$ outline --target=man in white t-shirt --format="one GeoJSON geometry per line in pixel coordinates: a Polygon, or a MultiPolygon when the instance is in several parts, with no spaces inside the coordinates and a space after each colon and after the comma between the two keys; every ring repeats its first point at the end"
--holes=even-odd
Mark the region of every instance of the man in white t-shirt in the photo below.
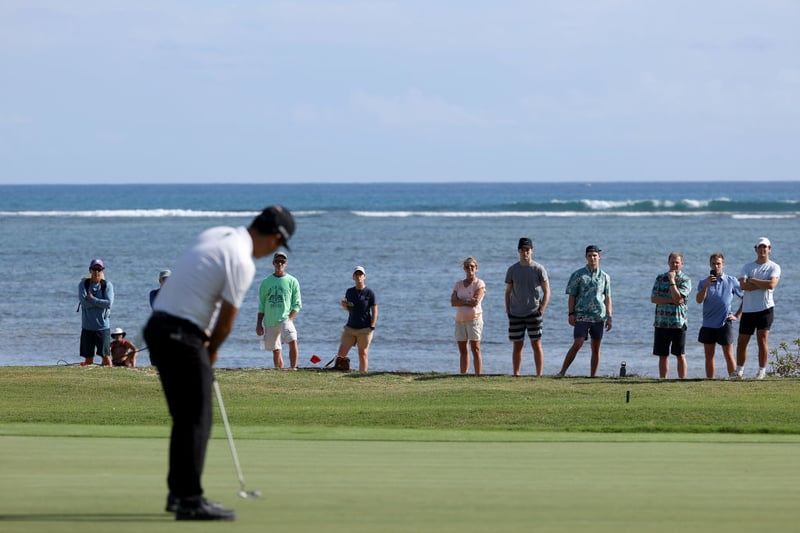
{"type": "Polygon", "coordinates": [[[781,273],[780,265],[770,260],[771,244],[768,238],[762,236],[754,246],[758,259],[743,266],[739,278],[740,286],[744,293],[737,346],[737,366],[735,378],[742,379],[744,372],[744,367],[747,357],[747,346],[753,333],[757,335],[759,369],[754,379],[764,379],[769,352],[768,345],[768,338],[774,315],[774,305],[773,292],[779,281],[781,273]]]}
{"type": "Polygon", "coordinates": [[[176,512],[176,520],[235,520],[235,513],[203,498],[201,479],[213,414],[212,403],[213,367],[217,360],[219,348],[232,330],[235,317],[253,280],[256,269],[253,259],[271,255],[281,244],[285,248],[296,227],[291,212],[280,206],[267,207],[248,227],[216,227],[204,231],[180,257],[154,303],[153,312],[143,332],[150,352],[151,362],[157,367],[173,423],[170,444],[169,459],[167,511],[176,512]]]}

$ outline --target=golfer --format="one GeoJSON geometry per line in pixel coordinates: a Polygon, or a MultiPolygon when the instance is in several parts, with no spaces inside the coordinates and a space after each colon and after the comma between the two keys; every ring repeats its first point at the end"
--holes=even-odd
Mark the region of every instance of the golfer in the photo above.
{"type": "Polygon", "coordinates": [[[270,255],[281,245],[286,246],[296,227],[291,212],[280,206],[267,207],[248,227],[216,227],[204,231],[178,259],[169,280],[161,289],[144,332],[152,363],[157,367],[172,421],[169,457],[167,511],[176,512],[176,520],[235,520],[236,513],[204,498],[201,480],[212,419],[212,401],[213,367],[218,357],[218,350],[232,329],[235,317],[253,280],[256,269],[253,259],[270,255]]]}

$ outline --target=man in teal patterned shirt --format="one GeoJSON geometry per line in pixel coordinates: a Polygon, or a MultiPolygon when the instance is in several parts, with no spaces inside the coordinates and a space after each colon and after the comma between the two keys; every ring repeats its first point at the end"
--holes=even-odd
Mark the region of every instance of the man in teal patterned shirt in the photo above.
{"type": "Polygon", "coordinates": [[[669,354],[677,356],[677,367],[678,377],[682,379],[686,377],[687,368],[685,354],[685,345],[687,325],[687,300],[691,290],[691,280],[681,271],[683,264],[683,256],[681,252],[673,251],[668,258],[669,271],[657,277],[651,293],[651,302],[656,304],[654,325],[655,329],[654,335],[653,354],[659,357],[659,374],[662,379],[667,377],[669,369],[669,354]]]}
{"type": "Polygon", "coordinates": [[[569,296],[568,303],[568,322],[573,328],[574,341],[567,353],[558,376],[563,377],[587,338],[591,337],[591,351],[590,376],[595,377],[599,368],[601,343],[604,331],[609,331],[612,327],[611,277],[599,267],[601,250],[595,245],[586,246],[585,255],[588,265],[572,273],[567,285],[566,292],[569,296]]]}

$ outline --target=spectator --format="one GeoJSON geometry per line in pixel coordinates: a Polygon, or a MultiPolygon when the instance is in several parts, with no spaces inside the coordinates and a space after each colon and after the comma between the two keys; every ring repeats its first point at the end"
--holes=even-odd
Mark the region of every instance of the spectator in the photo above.
{"type": "Polygon", "coordinates": [[[739,279],[740,286],[744,293],[742,307],[742,315],[737,343],[737,378],[742,379],[747,356],[747,346],[754,332],[757,336],[759,369],[754,379],[764,379],[769,352],[768,341],[769,333],[774,317],[774,302],[773,293],[778,284],[781,274],[781,269],[778,264],[770,260],[771,246],[770,239],[761,236],[754,247],[757,255],[756,261],[745,264],[742,268],[739,279]]]}
{"type": "Polygon", "coordinates": [[[131,342],[125,339],[126,333],[122,328],[116,328],[110,332],[112,340],[110,346],[112,362],[113,366],[130,367],[135,367],[138,350],[136,346],[131,342]]]}
{"type": "Polygon", "coordinates": [[[568,322],[573,328],[573,343],[566,354],[559,376],[563,377],[587,338],[591,337],[590,377],[596,377],[599,368],[601,344],[604,332],[612,329],[612,305],[610,276],[600,268],[601,251],[595,244],[585,248],[586,266],[572,273],[567,285],[566,292],[569,296],[568,301],[568,322]]]}
{"type": "Polygon", "coordinates": [[[346,290],[345,298],[341,302],[342,308],[348,312],[348,320],[343,330],[337,355],[337,359],[346,357],[352,347],[357,345],[359,360],[359,372],[368,372],[368,352],[373,336],[378,316],[378,306],[375,294],[365,283],[366,276],[364,266],[355,266],[352,277],[356,285],[346,290]]]}
{"type": "Polygon", "coordinates": [[[297,279],[286,272],[286,267],[288,259],[285,253],[280,251],[275,253],[273,260],[274,272],[263,280],[259,289],[259,307],[256,331],[258,336],[263,337],[262,345],[265,350],[271,350],[273,354],[273,363],[275,368],[283,368],[284,364],[282,356],[282,343],[288,344],[291,370],[297,370],[298,360],[298,351],[297,332],[294,324],[294,320],[302,306],[301,301],[300,287],[297,279]]]}
{"type": "Polygon", "coordinates": [[[84,359],[84,366],[93,365],[95,355],[102,357],[102,367],[112,367],[110,347],[110,324],[109,317],[114,298],[114,291],[113,284],[104,279],[104,262],[100,259],[94,259],[90,262],[89,271],[89,277],[82,280],[78,289],[79,306],[82,312],[82,328],[80,342],[80,354],[84,359]]]}
{"type": "Polygon", "coordinates": [[[480,342],[483,328],[482,308],[481,303],[486,291],[485,283],[476,276],[478,265],[476,260],[472,257],[468,257],[463,262],[465,278],[456,282],[451,297],[451,306],[456,307],[455,324],[455,335],[460,356],[460,374],[466,374],[469,369],[468,343],[472,353],[475,376],[480,376],[482,372],[482,363],[480,342]]]}
{"type": "Polygon", "coordinates": [[[669,271],[657,277],[651,292],[651,302],[656,304],[654,327],[654,337],[653,354],[659,357],[659,374],[662,379],[668,377],[670,353],[676,356],[678,377],[682,379],[686,377],[687,369],[685,354],[685,344],[687,324],[687,308],[686,301],[691,291],[691,280],[681,271],[683,264],[683,253],[675,251],[670,254],[668,259],[669,271]]]}
{"type": "Polygon", "coordinates": [[[739,320],[742,311],[741,302],[736,313],[732,313],[732,301],[734,296],[740,298],[744,295],[737,279],[723,272],[725,263],[723,253],[712,253],[709,260],[710,270],[710,275],[699,282],[695,302],[703,304],[703,322],[698,335],[698,341],[704,344],[706,377],[712,380],[715,376],[715,348],[717,344],[721,346],[729,377],[734,379],[736,366],[733,344],[734,336],[732,321],[739,320]]]}
{"type": "Polygon", "coordinates": [[[541,376],[543,371],[544,355],[541,339],[542,333],[543,316],[550,299],[550,289],[547,273],[543,265],[533,261],[533,246],[530,238],[520,238],[518,244],[519,261],[508,268],[505,279],[505,307],[509,322],[509,340],[513,343],[512,354],[513,376],[520,376],[523,354],[524,340],[526,329],[532,346],[537,376],[541,376]]]}

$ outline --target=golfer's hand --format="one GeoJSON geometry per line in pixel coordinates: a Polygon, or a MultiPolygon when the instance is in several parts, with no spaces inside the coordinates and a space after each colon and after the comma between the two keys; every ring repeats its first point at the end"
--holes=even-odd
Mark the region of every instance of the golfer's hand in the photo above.
{"type": "Polygon", "coordinates": [[[258,336],[263,336],[264,332],[263,326],[260,323],[256,328],[256,332],[258,336]]]}

